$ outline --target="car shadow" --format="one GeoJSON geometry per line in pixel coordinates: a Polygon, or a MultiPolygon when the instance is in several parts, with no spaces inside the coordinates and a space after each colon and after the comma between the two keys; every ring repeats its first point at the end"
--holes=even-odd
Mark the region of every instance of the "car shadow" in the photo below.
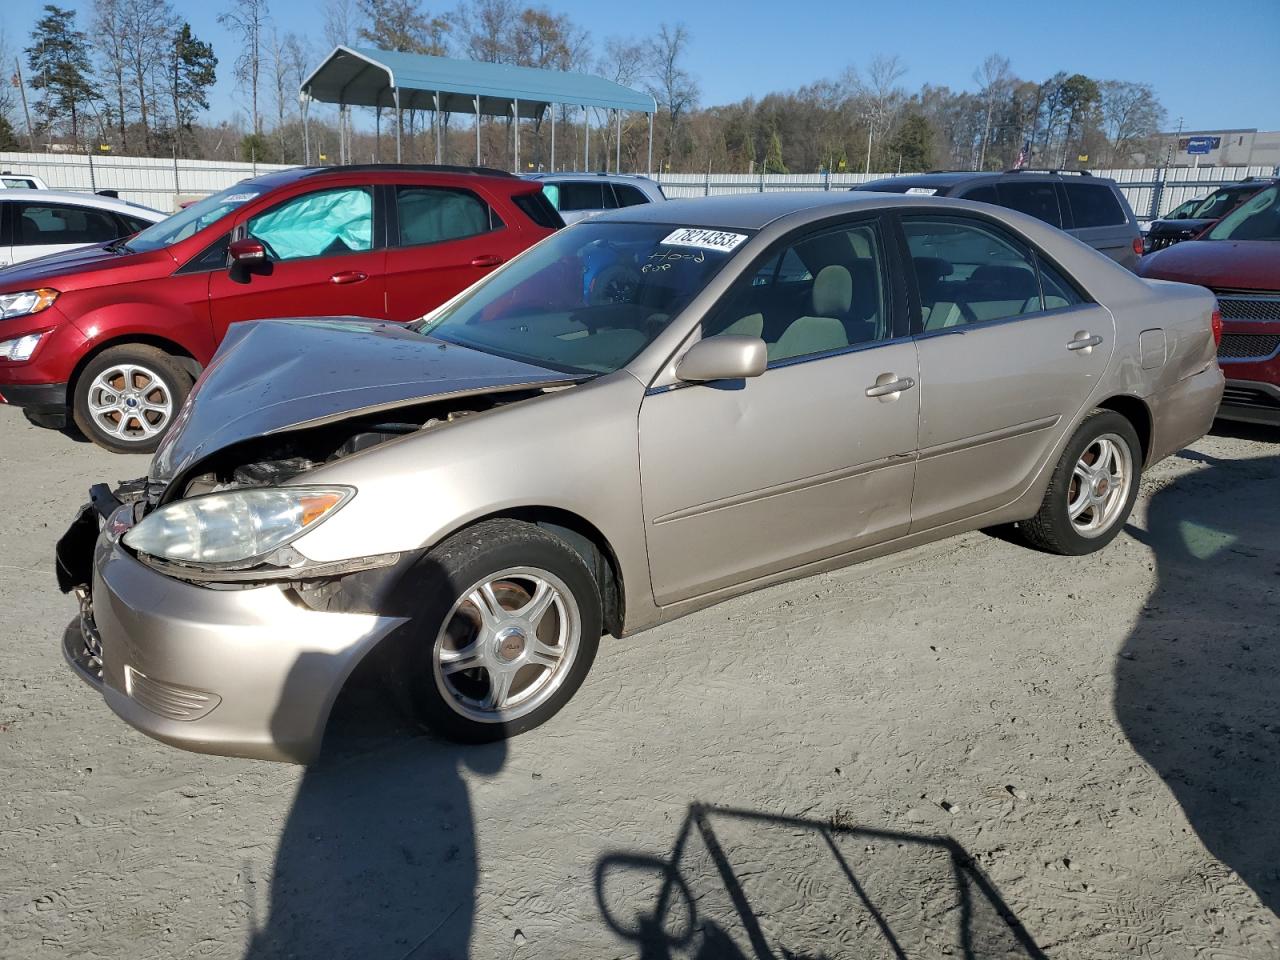
{"type": "MultiPolygon", "coordinates": [[[[1116,716],[1133,746],[1167,784],[1208,852],[1234,870],[1270,910],[1280,915],[1280,831],[1275,822],[1276,798],[1280,793],[1280,700],[1277,696],[1280,660],[1280,456],[1232,461],[1186,450],[1179,456],[1204,466],[1159,490],[1150,501],[1145,532],[1130,525],[1129,532],[1154,550],[1158,580],[1116,662],[1114,691],[1116,716]]],[[[1233,424],[1226,429],[1252,437],[1260,429],[1233,424]]]]}
{"type": "MultiPolygon", "coordinates": [[[[420,732],[389,697],[371,664],[359,667],[334,706],[320,759],[306,768],[281,833],[267,892],[269,904],[265,921],[252,932],[244,960],[287,958],[413,957],[417,960],[462,960],[470,955],[478,874],[474,818],[465,776],[497,774],[506,760],[505,743],[460,746],[420,732]]],[[[295,672],[308,673],[301,660],[295,672]]]]}
{"type": "Polygon", "coordinates": [[[693,803],[666,856],[620,851],[604,855],[596,863],[595,889],[599,910],[612,932],[636,945],[641,960],[746,960],[810,960],[838,956],[957,956],[972,960],[1000,957],[1043,960],[1044,954],[963,847],[950,837],[859,827],[836,819],[824,821],[693,803]]]}

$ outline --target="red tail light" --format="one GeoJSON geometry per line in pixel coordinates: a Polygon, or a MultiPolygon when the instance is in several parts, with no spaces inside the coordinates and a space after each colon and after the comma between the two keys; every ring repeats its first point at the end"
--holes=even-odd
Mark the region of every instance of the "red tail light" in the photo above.
{"type": "Polygon", "coordinates": [[[1211,315],[1211,328],[1214,341],[1216,346],[1220,345],[1223,331],[1223,323],[1221,313],[1219,308],[1216,306],[1211,315]]]}
{"type": "Polygon", "coordinates": [[[1138,256],[1142,256],[1144,253],[1144,243],[1143,239],[1140,235],[1132,239],[1132,249],[1138,256]]]}

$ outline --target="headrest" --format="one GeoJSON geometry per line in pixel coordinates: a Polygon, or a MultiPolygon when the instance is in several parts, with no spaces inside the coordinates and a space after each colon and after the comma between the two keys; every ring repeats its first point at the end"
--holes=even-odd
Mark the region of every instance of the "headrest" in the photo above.
{"type": "Polygon", "coordinates": [[[850,272],[844,267],[838,264],[831,264],[821,269],[815,278],[812,290],[814,315],[825,317],[842,317],[849,312],[852,300],[853,284],[850,272]]]}

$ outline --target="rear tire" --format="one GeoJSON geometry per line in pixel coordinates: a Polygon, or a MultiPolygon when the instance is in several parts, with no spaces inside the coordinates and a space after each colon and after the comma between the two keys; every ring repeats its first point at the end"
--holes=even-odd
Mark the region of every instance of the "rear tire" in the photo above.
{"type": "Polygon", "coordinates": [[[193,387],[192,378],[173,356],[153,346],[142,344],[122,344],[103,351],[86,366],[75,383],[72,408],[76,425],[90,441],[115,453],[153,453],[193,387]]]}
{"type": "Polygon", "coordinates": [[[594,661],[602,631],[601,602],[597,583],[579,554],[563,540],[530,523],[500,519],[484,521],[447,539],[425,556],[411,575],[418,588],[419,606],[411,621],[403,650],[409,698],[418,716],[436,732],[455,741],[477,743],[505,739],[534,728],[554,716],[580,687],[594,661]]]}
{"type": "Polygon", "coordinates": [[[1055,469],[1040,509],[1034,517],[1018,525],[1018,533],[1031,546],[1060,555],[1079,556],[1100,550],[1116,537],[1129,517],[1138,492],[1142,460],[1141,445],[1134,427],[1125,417],[1113,411],[1097,409],[1085,419],[1067,444],[1055,469]]]}

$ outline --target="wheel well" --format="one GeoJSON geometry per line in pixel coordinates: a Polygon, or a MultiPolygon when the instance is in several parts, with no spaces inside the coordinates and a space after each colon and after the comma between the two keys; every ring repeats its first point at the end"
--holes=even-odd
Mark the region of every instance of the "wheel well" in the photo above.
{"type": "Polygon", "coordinates": [[[1129,420],[1138,436],[1140,444],[1143,462],[1145,464],[1150,454],[1153,424],[1150,411],[1145,402],[1138,398],[1126,395],[1117,395],[1097,404],[1098,408],[1114,411],[1129,420]]]}
{"type": "Polygon", "coordinates": [[[143,334],[132,334],[119,336],[96,345],[93,349],[80,358],[73,370],[67,386],[67,405],[73,404],[75,386],[84,369],[100,354],[113,347],[129,344],[138,344],[156,347],[174,357],[194,379],[203,368],[190,352],[175,342],[161,337],[143,334]]]}
{"type": "Polygon", "coordinates": [[[625,597],[621,572],[613,549],[601,531],[587,520],[569,511],[547,507],[527,507],[502,512],[478,519],[474,522],[501,517],[532,523],[562,538],[579,553],[595,577],[600,589],[604,628],[615,637],[621,636],[625,609],[625,597]]]}

